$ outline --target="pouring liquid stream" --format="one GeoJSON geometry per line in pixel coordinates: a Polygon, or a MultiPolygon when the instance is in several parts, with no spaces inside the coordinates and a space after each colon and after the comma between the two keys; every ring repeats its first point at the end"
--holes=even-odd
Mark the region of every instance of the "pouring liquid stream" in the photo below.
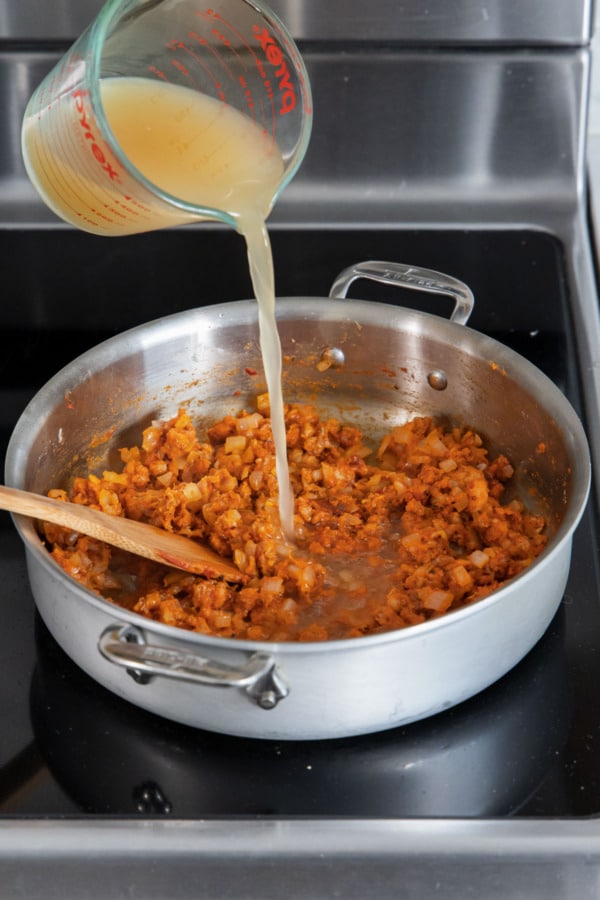
{"type": "Polygon", "coordinates": [[[294,501],[290,480],[287,452],[282,385],[282,353],[276,319],[274,274],[270,241],[264,221],[258,217],[245,214],[240,220],[239,229],[246,241],[251,278],[258,305],[260,345],[269,396],[271,429],[275,448],[277,481],[279,490],[279,510],[281,525],[287,540],[294,540],[293,516],[294,512],[294,501]]]}
{"type": "Polygon", "coordinates": [[[294,503],[288,467],[282,391],[282,354],[276,321],[274,274],[270,242],[265,223],[284,170],[283,160],[273,140],[250,119],[221,101],[176,85],[140,78],[112,78],[101,81],[101,93],[105,114],[116,139],[131,162],[144,176],[162,190],[185,201],[227,212],[236,220],[238,232],[245,238],[252,283],[258,305],[260,344],[270,404],[270,419],[275,449],[281,526],[286,538],[291,541],[294,535],[293,518],[294,503]]]}

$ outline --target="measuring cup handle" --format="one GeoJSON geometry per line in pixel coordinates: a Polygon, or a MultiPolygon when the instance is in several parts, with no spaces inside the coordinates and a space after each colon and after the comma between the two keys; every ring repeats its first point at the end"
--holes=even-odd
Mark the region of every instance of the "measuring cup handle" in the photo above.
{"type": "Polygon", "coordinates": [[[454,308],[450,317],[451,321],[465,326],[474,307],[474,297],[472,291],[461,281],[451,276],[433,270],[391,262],[377,261],[367,261],[356,264],[342,271],[334,281],[329,294],[331,299],[344,299],[352,283],[359,278],[363,278],[390,285],[394,285],[428,293],[446,295],[454,299],[454,308]]]}

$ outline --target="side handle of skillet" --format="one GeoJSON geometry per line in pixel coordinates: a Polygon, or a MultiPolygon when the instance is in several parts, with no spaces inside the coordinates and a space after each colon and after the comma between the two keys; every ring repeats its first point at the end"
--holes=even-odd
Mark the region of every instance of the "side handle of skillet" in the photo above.
{"type": "Polygon", "coordinates": [[[474,296],[469,287],[454,277],[429,269],[392,262],[378,261],[365,261],[354,265],[342,271],[335,280],[328,296],[333,299],[344,299],[352,283],[361,278],[378,282],[433,294],[439,294],[453,298],[455,305],[449,320],[463,326],[467,323],[474,306],[474,296]]]}
{"type": "Polygon", "coordinates": [[[101,634],[98,646],[101,655],[108,661],[127,670],[128,674],[139,684],[146,685],[155,677],[163,677],[215,687],[227,687],[242,688],[259,707],[266,710],[272,709],[289,694],[289,689],[273,657],[266,653],[256,652],[249,655],[244,665],[238,667],[207,658],[188,649],[182,650],[164,645],[147,643],[144,632],[135,626],[114,624],[101,634]]]}

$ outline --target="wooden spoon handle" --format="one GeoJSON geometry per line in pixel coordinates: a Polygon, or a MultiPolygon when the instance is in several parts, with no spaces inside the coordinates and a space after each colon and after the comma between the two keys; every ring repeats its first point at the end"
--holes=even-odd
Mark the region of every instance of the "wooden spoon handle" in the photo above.
{"type": "Polygon", "coordinates": [[[223,578],[228,581],[243,582],[246,578],[235,567],[204,545],[156,527],[119,516],[113,516],[92,508],[0,485],[0,509],[50,522],[87,535],[134,554],[195,574],[203,575],[208,578],[223,578]]]}

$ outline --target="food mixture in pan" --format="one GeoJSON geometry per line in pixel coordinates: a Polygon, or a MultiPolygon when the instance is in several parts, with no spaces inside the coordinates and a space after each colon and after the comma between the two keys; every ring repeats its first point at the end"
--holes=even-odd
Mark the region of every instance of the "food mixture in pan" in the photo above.
{"type": "Polygon", "coordinates": [[[515,472],[503,454],[491,459],[479,434],[467,428],[444,427],[430,418],[418,417],[389,431],[376,446],[370,446],[359,429],[323,415],[309,405],[287,405],[285,411],[289,465],[295,499],[295,543],[284,540],[279,524],[278,495],[267,395],[262,395],[253,411],[225,417],[201,433],[183,408],[172,420],[155,422],[143,432],[141,445],[121,450],[122,468],[75,479],[70,493],[54,489],[50,495],[158,526],[206,542],[248,576],[242,586],[186,574],[121,552],[89,538],[46,523],[43,530],[53,556],[68,574],[107,599],[156,621],[205,634],[230,638],[276,641],[319,641],[368,635],[420,623],[481,599],[530,564],[546,545],[545,518],[528,511],[518,499],[502,502],[505,487],[515,472]]]}

